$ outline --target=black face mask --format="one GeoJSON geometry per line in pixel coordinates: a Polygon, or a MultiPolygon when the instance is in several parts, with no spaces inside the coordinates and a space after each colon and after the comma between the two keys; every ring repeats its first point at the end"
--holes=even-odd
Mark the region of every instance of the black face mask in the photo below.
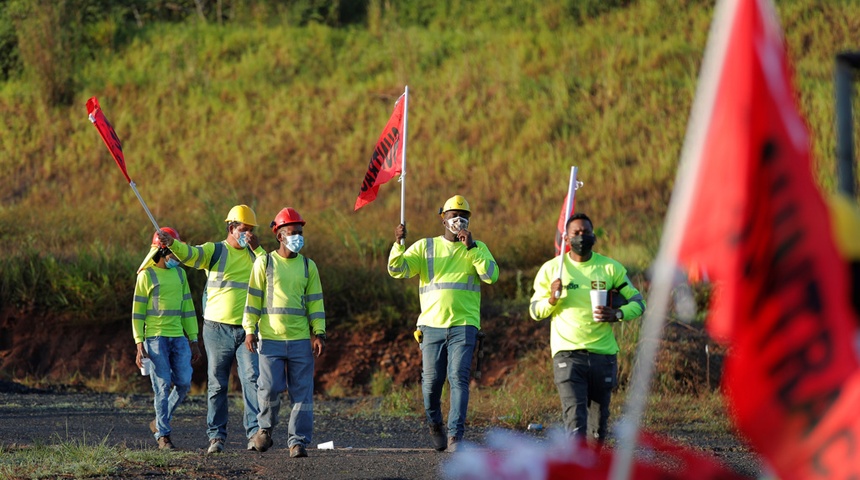
{"type": "Polygon", "coordinates": [[[590,253],[596,241],[596,236],[592,234],[585,234],[587,235],[582,235],[571,237],[570,240],[571,249],[578,255],[582,256],[588,253],[590,253]]]}

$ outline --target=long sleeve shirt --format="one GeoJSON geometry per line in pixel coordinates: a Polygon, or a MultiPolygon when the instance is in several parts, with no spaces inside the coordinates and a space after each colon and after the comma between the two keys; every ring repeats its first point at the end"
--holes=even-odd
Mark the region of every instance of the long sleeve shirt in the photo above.
{"type": "Polygon", "coordinates": [[[276,252],[259,256],[255,262],[250,276],[248,292],[242,325],[246,333],[254,334],[259,326],[259,338],[266,340],[297,340],[310,338],[311,330],[315,334],[325,334],[326,326],[323,293],[318,269],[315,262],[300,254],[293,258],[285,258],[276,252]]]}
{"type": "Polygon", "coordinates": [[[589,290],[596,289],[608,290],[616,289],[630,302],[621,307],[623,314],[623,321],[630,321],[640,316],[644,312],[645,304],[642,296],[629,280],[626,269],[617,261],[594,252],[587,262],[577,262],[572,260],[569,255],[565,254],[562,274],[562,293],[555,306],[549,303],[552,282],[558,278],[558,257],[546,262],[539,270],[534,281],[534,293],[531,299],[529,311],[531,318],[537,321],[551,317],[551,348],[553,356],[560,351],[583,350],[599,354],[616,354],[619,350],[612,328],[612,322],[594,322],[589,290]]]}
{"type": "Polygon", "coordinates": [[[186,275],[182,268],[167,269],[151,266],[140,272],[137,276],[133,298],[132,321],[133,336],[136,343],[142,343],[144,339],[157,336],[172,337],[180,337],[186,334],[191,341],[197,341],[198,329],[197,319],[186,275]]]}
{"type": "Polygon", "coordinates": [[[481,283],[492,284],[498,280],[499,270],[496,262],[488,248],[483,242],[475,241],[476,246],[470,249],[461,243],[447,240],[442,236],[420,240],[407,248],[396,241],[390,251],[388,269],[390,276],[394,278],[409,278],[419,275],[419,294],[421,309],[417,324],[440,328],[449,328],[453,326],[471,325],[480,328],[481,283]]]}

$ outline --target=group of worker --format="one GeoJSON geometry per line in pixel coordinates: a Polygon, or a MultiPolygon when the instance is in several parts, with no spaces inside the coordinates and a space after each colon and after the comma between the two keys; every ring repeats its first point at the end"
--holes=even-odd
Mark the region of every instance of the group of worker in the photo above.
{"type": "MultiPolygon", "coordinates": [[[[245,432],[248,450],[265,451],[273,446],[272,430],[277,425],[281,394],[287,390],[291,404],[287,443],[291,457],[306,457],[313,430],[313,385],[314,359],[325,352],[326,328],[322,288],[317,265],[301,253],[305,220],[292,208],[283,208],[269,225],[279,242],[279,249],[266,253],[256,235],[257,217],[250,207],[238,204],[226,215],[226,239],[194,246],[182,242],[177,231],[166,226],[154,234],[150,253],[138,270],[132,319],[139,368],[146,357],[151,361],[155,418],[149,425],[161,449],[172,449],[170,419],[190,389],[192,365],[201,359],[196,314],[182,265],[206,271],[207,281],[203,297],[203,338],[208,358],[208,453],[223,452],[227,434],[229,374],[235,358],[243,392],[245,432]]],[[[433,448],[454,453],[463,447],[473,357],[480,330],[481,283],[492,284],[499,279],[499,267],[485,242],[475,240],[469,228],[472,210],[466,198],[455,194],[438,209],[444,234],[406,245],[406,225],[397,225],[388,261],[388,274],[395,279],[419,276],[420,313],[415,334],[422,354],[422,389],[426,419],[433,448]],[[446,425],[440,405],[444,381],[449,382],[450,404],[446,425]]],[[[599,405],[598,443],[606,440],[610,396],[617,382],[617,343],[610,323],[636,319],[644,310],[644,301],[620,263],[592,251],[596,240],[592,221],[580,212],[568,218],[565,237],[572,250],[564,258],[560,272],[558,259],[547,261],[536,275],[529,313],[534,320],[551,319],[551,343],[555,382],[561,399],[565,429],[575,437],[586,439],[590,404],[599,405]],[[612,290],[621,301],[592,308],[591,289],[612,290]]]]}

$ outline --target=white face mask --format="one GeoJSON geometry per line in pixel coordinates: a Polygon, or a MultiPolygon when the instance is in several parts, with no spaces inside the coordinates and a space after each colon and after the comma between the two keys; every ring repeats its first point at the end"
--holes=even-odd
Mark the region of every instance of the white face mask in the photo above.
{"type": "Polygon", "coordinates": [[[247,232],[240,232],[236,229],[234,232],[234,237],[241,248],[245,248],[248,246],[247,237],[247,232]]]}
{"type": "Polygon", "coordinates": [[[304,244],[303,235],[282,235],[282,242],[283,246],[292,252],[297,253],[301,250],[304,244]]]}
{"type": "Polygon", "coordinates": [[[468,218],[458,217],[454,217],[446,220],[448,230],[456,236],[460,231],[468,228],[469,222],[468,218]]]}

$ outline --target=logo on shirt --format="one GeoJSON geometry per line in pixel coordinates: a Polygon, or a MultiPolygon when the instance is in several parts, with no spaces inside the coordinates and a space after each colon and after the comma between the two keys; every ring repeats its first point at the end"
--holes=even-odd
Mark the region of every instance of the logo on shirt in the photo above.
{"type": "Polygon", "coordinates": [[[605,281],[601,280],[592,280],[591,283],[591,289],[594,290],[605,290],[607,289],[607,285],[605,281]]]}

